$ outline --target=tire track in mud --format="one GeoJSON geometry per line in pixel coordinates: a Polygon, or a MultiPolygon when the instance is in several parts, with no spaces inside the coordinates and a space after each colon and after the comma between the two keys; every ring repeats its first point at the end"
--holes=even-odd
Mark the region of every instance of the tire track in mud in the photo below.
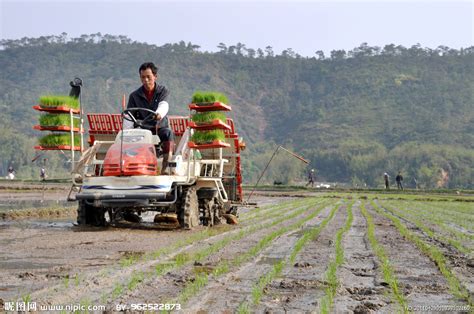
{"type": "MultiPolygon", "coordinates": [[[[437,247],[442,253],[448,262],[448,266],[455,276],[467,290],[470,296],[471,300],[474,299],[474,268],[473,270],[474,263],[473,258],[461,252],[451,245],[430,236],[413,223],[409,218],[402,215],[396,210],[390,207],[384,206],[383,202],[374,203],[379,206],[379,208],[392,215],[404,222],[408,229],[413,232],[424,241],[430,245],[437,247]]],[[[435,228],[435,232],[437,232],[435,228]]]]}
{"type": "Polygon", "coordinates": [[[263,274],[267,274],[273,270],[274,266],[285,261],[288,257],[297,241],[305,230],[319,226],[323,220],[327,218],[329,213],[333,211],[334,204],[330,204],[321,209],[315,217],[310,220],[305,222],[297,231],[292,230],[281,235],[277,238],[273,240],[270,246],[261,251],[252,261],[248,261],[231,272],[221,278],[217,278],[209,287],[206,291],[195,297],[188,302],[191,306],[190,311],[193,312],[210,308],[216,308],[220,311],[235,311],[243,302],[251,300],[250,296],[256,284],[263,274]]]}
{"type": "Polygon", "coordinates": [[[357,201],[352,208],[353,212],[353,221],[351,227],[344,237],[342,242],[344,250],[344,262],[338,270],[337,275],[340,285],[338,293],[334,299],[334,308],[335,313],[346,312],[367,313],[372,311],[393,312],[397,311],[390,305],[391,301],[387,294],[391,291],[383,281],[383,277],[380,271],[378,260],[371,248],[367,236],[367,222],[360,209],[361,202],[357,201]]]}
{"type": "Polygon", "coordinates": [[[448,282],[439,270],[436,264],[419,250],[416,245],[403,237],[392,222],[387,218],[379,214],[371,205],[365,206],[372,216],[376,226],[375,233],[378,242],[384,247],[391,264],[397,277],[399,286],[410,308],[429,305],[465,305],[466,303],[458,299],[451,294],[448,282]]]}
{"type": "MultiPolygon", "coordinates": [[[[84,299],[104,302],[108,291],[109,295],[116,289],[118,281],[124,283],[139,272],[145,272],[152,269],[156,264],[170,261],[177,255],[191,249],[195,250],[212,244],[223,238],[233,234],[237,234],[242,230],[247,230],[252,226],[233,228],[209,237],[201,239],[198,243],[191,241],[185,245],[178,246],[174,251],[168,252],[157,257],[152,253],[146,258],[136,261],[133,265],[126,267],[121,266],[117,263],[101,269],[94,269],[85,273],[81,274],[81,285],[71,285],[70,289],[64,286],[64,283],[60,281],[55,285],[51,285],[44,289],[33,293],[32,297],[36,300],[48,302],[63,303],[84,299]]],[[[296,210],[301,209],[301,207],[295,207],[290,211],[286,212],[282,210],[287,206],[291,206],[294,202],[286,202],[272,209],[268,210],[256,215],[255,224],[276,220],[286,215],[290,215],[296,210]]],[[[164,243],[170,246],[173,247],[173,243],[164,243]]],[[[187,235],[188,232],[177,231],[187,235]]],[[[207,232],[201,228],[200,232],[207,232]]],[[[193,234],[188,236],[193,239],[193,234]]],[[[149,280],[147,277],[141,280],[149,280]]]]}
{"type": "MultiPolygon", "coordinates": [[[[139,300],[143,302],[150,302],[154,300],[169,300],[178,298],[189,285],[191,285],[199,274],[204,274],[210,278],[212,273],[227,262],[229,263],[228,267],[232,269],[232,261],[238,258],[246,252],[251,249],[263,238],[275,231],[284,228],[293,224],[295,220],[303,220],[315,212],[316,208],[323,208],[325,205],[318,201],[316,205],[303,207],[301,213],[291,218],[287,215],[283,216],[280,223],[264,228],[260,226],[251,226],[255,230],[250,234],[246,235],[230,245],[227,245],[218,251],[211,254],[194,265],[189,264],[176,270],[173,270],[158,278],[154,279],[146,284],[116,300],[123,303],[139,300]]],[[[293,208],[289,211],[296,213],[302,209],[293,208]]],[[[187,310],[183,303],[181,307],[187,310]]],[[[280,211],[285,210],[283,207],[280,211]]],[[[207,285],[204,289],[208,289],[207,285]]]]}

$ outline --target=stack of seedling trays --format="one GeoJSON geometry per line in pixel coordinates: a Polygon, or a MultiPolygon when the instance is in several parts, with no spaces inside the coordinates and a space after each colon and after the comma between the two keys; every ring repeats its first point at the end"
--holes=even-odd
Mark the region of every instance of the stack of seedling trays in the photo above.
{"type": "Polygon", "coordinates": [[[225,103],[229,102],[226,96],[217,92],[197,92],[193,94],[192,103],[188,106],[192,112],[191,119],[189,123],[189,127],[195,130],[188,144],[190,148],[202,149],[221,148],[229,147],[230,145],[225,140],[225,130],[230,130],[230,126],[226,123],[227,117],[222,111],[230,111],[231,107],[225,103]]]}
{"type": "Polygon", "coordinates": [[[79,102],[76,98],[68,96],[42,96],[39,101],[39,105],[33,106],[33,109],[44,112],[39,119],[39,125],[36,125],[32,128],[42,131],[52,131],[53,133],[40,138],[38,146],[35,146],[35,149],[42,150],[72,150],[81,151],[81,141],[80,136],[76,136],[75,133],[81,132],[79,119],[74,118],[75,115],[80,113],[80,106],[79,102]]]}

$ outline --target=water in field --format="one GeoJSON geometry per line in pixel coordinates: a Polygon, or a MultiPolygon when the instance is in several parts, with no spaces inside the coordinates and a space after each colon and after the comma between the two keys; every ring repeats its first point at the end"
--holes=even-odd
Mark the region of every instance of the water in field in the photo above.
{"type": "Polygon", "coordinates": [[[62,200],[26,200],[4,199],[0,199],[0,212],[4,212],[14,210],[31,209],[46,208],[59,207],[57,208],[66,207],[71,207],[75,203],[62,200]]]}

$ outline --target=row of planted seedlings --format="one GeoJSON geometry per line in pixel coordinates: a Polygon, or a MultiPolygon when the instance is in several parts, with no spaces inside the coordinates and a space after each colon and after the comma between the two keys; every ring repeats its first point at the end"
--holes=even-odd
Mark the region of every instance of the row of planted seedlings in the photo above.
{"type": "Polygon", "coordinates": [[[449,244],[455,248],[460,252],[466,254],[472,254],[472,249],[464,245],[459,240],[459,236],[452,232],[446,232],[449,234],[444,234],[441,231],[444,229],[438,223],[433,221],[430,217],[415,215],[416,209],[406,208],[410,205],[405,203],[399,204],[396,202],[390,202],[390,206],[387,202],[380,202],[380,205],[387,210],[392,214],[412,223],[418,228],[422,231],[430,238],[445,244],[449,244]]]}
{"type": "Polygon", "coordinates": [[[228,260],[220,260],[211,273],[203,273],[196,276],[196,280],[187,284],[180,294],[174,299],[167,302],[184,304],[192,297],[198,294],[210,281],[218,278],[240,267],[245,263],[248,262],[265,249],[268,248],[275,239],[285,234],[289,233],[298,229],[321,213],[322,210],[328,206],[328,202],[324,201],[319,206],[309,205],[303,210],[301,217],[297,218],[297,215],[291,215],[290,219],[285,219],[291,224],[281,226],[275,230],[266,235],[261,237],[259,241],[248,249],[246,252],[242,252],[238,255],[228,260]]]}
{"type": "Polygon", "coordinates": [[[329,313],[333,307],[334,298],[335,298],[339,284],[337,277],[337,271],[340,266],[344,263],[344,251],[342,243],[343,238],[345,233],[348,232],[352,225],[353,219],[352,206],[353,208],[354,200],[346,207],[347,216],[346,220],[345,225],[338,230],[336,234],[334,239],[335,247],[335,255],[334,260],[331,261],[326,271],[324,276],[326,279],[328,285],[325,291],[325,295],[321,300],[319,309],[321,313],[329,313]]]}
{"type": "Polygon", "coordinates": [[[237,310],[238,313],[251,313],[250,309],[258,305],[263,295],[265,288],[274,280],[279,277],[284,269],[289,265],[294,264],[296,257],[305,246],[312,241],[316,240],[327,224],[331,221],[343,204],[335,204],[327,217],[322,220],[321,223],[305,231],[295,244],[291,252],[286,259],[284,259],[275,264],[271,270],[264,275],[262,275],[252,288],[251,301],[245,301],[240,304],[237,310]]]}
{"type": "MultiPolygon", "coordinates": [[[[274,217],[269,222],[263,223],[257,223],[245,228],[240,229],[237,233],[228,234],[214,243],[202,249],[192,252],[181,252],[173,256],[173,260],[157,264],[154,270],[154,274],[148,274],[151,279],[159,277],[170,271],[179,269],[185,266],[189,265],[193,262],[200,262],[212,254],[217,252],[233,242],[236,242],[257,232],[263,231],[266,232],[271,228],[292,219],[305,214],[309,207],[320,202],[320,200],[310,200],[310,203],[303,206],[294,207],[294,208],[288,211],[280,210],[273,214],[274,217]]],[[[129,285],[122,282],[118,282],[115,291],[123,290],[123,286],[127,286],[129,285]]]]}
{"type": "Polygon", "coordinates": [[[469,292],[456,275],[449,265],[448,259],[436,245],[432,245],[414,232],[409,230],[409,228],[403,223],[401,219],[381,207],[372,200],[369,205],[379,214],[390,220],[395,226],[399,233],[406,239],[414,244],[418,249],[435,263],[443,276],[444,276],[448,283],[450,291],[454,296],[464,300],[471,306],[474,306],[472,297],[469,292]]]}
{"type": "Polygon", "coordinates": [[[441,203],[439,202],[403,202],[397,201],[396,204],[408,204],[403,207],[410,207],[415,211],[435,216],[439,218],[465,228],[472,228],[474,221],[474,217],[472,216],[472,212],[470,212],[472,206],[473,205],[459,202],[450,202],[446,201],[441,203]]]}
{"type": "Polygon", "coordinates": [[[446,221],[460,226],[464,225],[472,227],[472,223],[474,223],[474,217],[468,212],[461,212],[457,210],[469,210],[469,208],[463,208],[466,204],[461,204],[454,202],[445,202],[441,203],[435,202],[420,202],[418,201],[414,202],[410,202],[395,200],[397,201],[391,200],[389,201],[384,201],[384,203],[393,204],[399,205],[405,208],[412,210],[414,215],[418,215],[435,216],[446,221]]]}
{"type": "Polygon", "coordinates": [[[383,246],[377,241],[375,234],[375,226],[372,215],[368,211],[366,208],[366,204],[365,202],[360,205],[361,213],[365,217],[367,224],[367,237],[372,248],[381,266],[384,280],[387,282],[391,290],[391,297],[395,303],[399,305],[399,312],[407,312],[407,302],[405,297],[399,286],[398,279],[395,274],[394,268],[391,264],[387,254],[383,246]]]}
{"type": "MultiPolygon", "coordinates": [[[[108,293],[103,284],[99,285],[103,291],[101,301],[106,300],[110,295],[117,296],[130,287],[135,288],[137,281],[142,282],[145,278],[144,274],[135,270],[146,264],[150,265],[154,268],[157,263],[165,263],[166,260],[174,258],[193,244],[204,241],[210,241],[225,234],[231,238],[237,232],[242,233],[241,229],[234,226],[225,225],[220,228],[207,228],[195,233],[189,234],[167,247],[142,255],[132,255],[121,259],[118,265],[113,265],[100,271],[98,275],[94,274],[90,275],[95,280],[105,279],[108,283],[113,275],[119,279],[113,285],[112,293],[108,293]]],[[[256,209],[257,216],[249,213],[252,217],[254,224],[261,224],[265,221],[278,218],[281,222],[281,216],[290,215],[296,210],[302,212],[301,207],[307,201],[299,199],[300,200],[286,201],[274,206],[268,206],[256,209]]],[[[50,288],[50,290],[62,291],[62,284],[50,288]]],[[[87,284],[91,278],[88,279],[83,277],[80,284],[87,284]]],[[[250,226],[244,229],[245,233],[249,232],[250,227],[254,232],[255,227],[250,226]]],[[[175,259],[182,261],[182,256],[175,259]]],[[[176,261],[172,261],[170,266],[176,261]]],[[[77,297],[76,292],[73,297],[77,297]]]]}
{"type": "Polygon", "coordinates": [[[436,203],[428,205],[429,204],[423,204],[422,208],[428,211],[432,214],[442,219],[446,220],[447,223],[451,223],[461,227],[472,232],[474,223],[474,217],[472,214],[472,204],[459,203],[453,202],[445,203],[442,204],[436,203]],[[462,209],[467,211],[471,210],[471,212],[460,212],[456,209],[462,209]]]}
{"type": "Polygon", "coordinates": [[[469,213],[472,207],[469,203],[457,202],[444,198],[440,198],[442,201],[431,201],[427,202],[425,198],[420,198],[419,194],[405,200],[379,199],[372,197],[372,199],[385,204],[393,204],[398,208],[403,210],[412,216],[415,217],[432,222],[440,227],[444,231],[454,235],[458,240],[462,239],[467,240],[473,240],[474,236],[472,233],[473,217],[469,213]],[[462,217],[457,213],[459,210],[462,216],[462,217]],[[461,231],[463,229],[468,232],[461,231]]]}
{"type": "MultiPolygon", "coordinates": [[[[256,222],[253,225],[242,228],[235,228],[229,225],[222,226],[222,228],[207,228],[195,233],[187,235],[169,246],[144,255],[133,255],[121,259],[118,264],[111,266],[89,275],[89,279],[84,275],[80,283],[85,284],[92,279],[100,281],[102,279],[109,283],[111,277],[115,275],[117,279],[113,284],[110,290],[103,287],[106,283],[98,285],[102,292],[101,301],[105,302],[109,297],[116,298],[126,291],[135,289],[139,283],[162,275],[169,270],[180,268],[196,257],[202,258],[231,242],[232,239],[239,239],[256,231],[260,228],[265,228],[296,216],[304,212],[306,208],[301,206],[307,205],[305,200],[300,199],[298,200],[283,202],[275,206],[267,206],[257,210],[258,215],[251,218],[256,222]],[[209,242],[215,239],[216,243],[203,250],[192,255],[182,253],[187,250],[194,244],[204,241],[209,242]],[[145,273],[138,270],[145,265],[154,270],[145,273]],[[225,234],[224,239],[217,239],[225,234]],[[276,220],[273,222],[264,223],[270,220],[276,220]],[[238,233],[237,237],[234,233],[238,233]]],[[[62,289],[61,284],[60,285],[50,288],[54,290],[62,289]]],[[[72,296],[74,301],[78,296],[75,291],[72,296]]]]}
{"type": "MultiPolygon", "coordinates": [[[[147,272],[131,270],[126,272],[122,271],[118,279],[113,286],[111,292],[104,291],[101,298],[104,300],[109,299],[116,299],[126,291],[134,290],[139,284],[147,280],[153,280],[162,276],[167,272],[180,269],[195,262],[199,262],[222,249],[231,243],[236,242],[259,231],[267,229],[304,214],[308,209],[309,206],[313,206],[321,202],[321,200],[313,199],[304,202],[300,200],[285,203],[274,207],[272,211],[265,211],[252,225],[227,232],[221,237],[216,233],[215,242],[211,244],[208,238],[198,239],[198,235],[189,238],[174,245],[152,253],[153,258],[150,262],[151,268],[147,272]],[[203,248],[190,253],[189,250],[194,248],[193,244],[199,241],[209,243],[203,248]],[[159,256],[164,258],[158,260],[159,256]]],[[[127,267],[136,263],[134,260],[133,262],[127,263],[127,267]]]]}

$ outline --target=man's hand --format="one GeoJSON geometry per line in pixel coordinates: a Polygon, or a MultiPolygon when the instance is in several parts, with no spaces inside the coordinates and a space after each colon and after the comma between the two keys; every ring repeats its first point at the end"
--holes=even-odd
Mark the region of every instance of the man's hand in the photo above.
{"type": "Polygon", "coordinates": [[[162,118],[160,114],[156,114],[155,116],[155,120],[160,121],[162,118]]]}

